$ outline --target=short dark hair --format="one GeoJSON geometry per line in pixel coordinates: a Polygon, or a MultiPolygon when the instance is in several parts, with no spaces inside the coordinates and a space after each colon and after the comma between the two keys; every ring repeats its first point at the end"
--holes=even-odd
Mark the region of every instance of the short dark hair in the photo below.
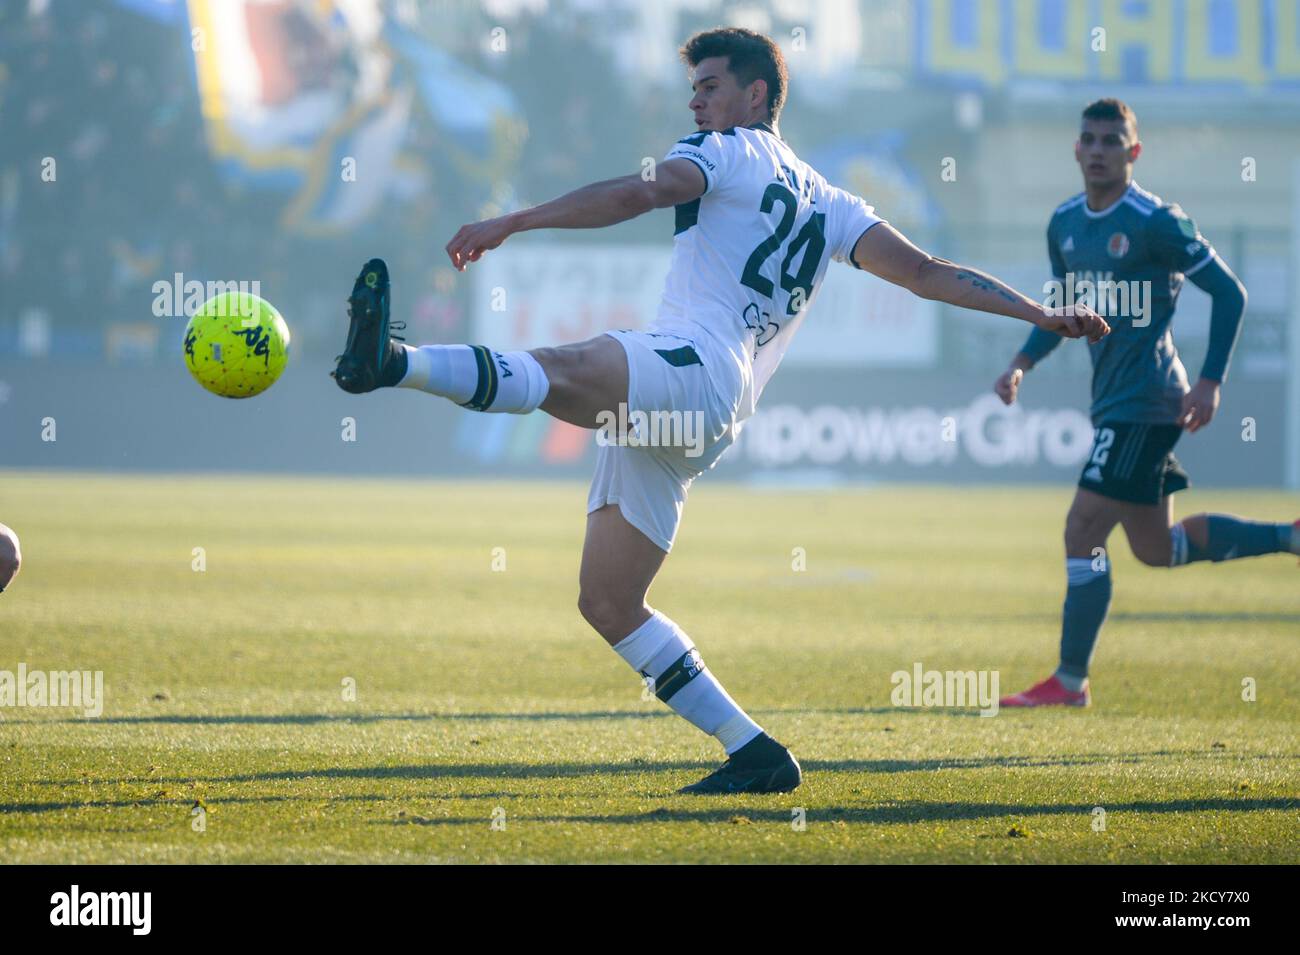
{"type": "Polygon", "coordinates": [[[1082,113],[1082,119],[1086,120],[1117,121],[1124,121],[1135,136],[1137,132],[1137,117],[1131,108],[1124,102],[1116,98],[1104,98],[1095,101],[1086,106],[1082,113]]]}
{"type": "Polygon", "coordinates": [[[705,59],[722,56],[728,57],[728,68],[742,87],[748,86],[758,79],[763,79],[767,86],[767,104],[771,120],[775,122],[785,103],[788,80],[788,72],[781,49],[768,37],[745,28],[717,28],[695,34],[684,43],[679,52],[682,59],[693,68],[705,59]]]}

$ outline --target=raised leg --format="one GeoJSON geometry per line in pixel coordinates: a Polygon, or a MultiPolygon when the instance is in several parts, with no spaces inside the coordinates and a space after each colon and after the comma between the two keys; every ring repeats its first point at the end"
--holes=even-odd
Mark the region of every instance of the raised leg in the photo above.
{"type": "Polygon", "coordinates": [[[601,335],[583,342],[560,346],[534,349],[529,352],[542,367],[549,381],[549,393],[539,408],[557,418],[580,427],[593,429],[598,426],[597,415],[603,411],[617,413],[619,403],[628,401],[629,378],[626,353],[619,341],[608,335],[601,335]]]}

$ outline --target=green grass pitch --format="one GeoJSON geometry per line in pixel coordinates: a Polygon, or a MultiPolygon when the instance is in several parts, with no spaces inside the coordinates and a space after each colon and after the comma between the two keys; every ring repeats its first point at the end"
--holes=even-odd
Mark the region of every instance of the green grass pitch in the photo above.
{"type": "MultiPolygon", "coordinates": [[[[1054,666],[1064,577],[1059,540],[1071,488],[888,487],[800,492],[757,490],[703,479],[694,487],[677,547],[651,593],[651,603],[682,624],[731,694],[802,759],[806,784],[792,795],[700,798],[674,794],[720,762],[717,745],[665,710],[576,613],[586,484],[494,484],[197,476],[166,477],[0,473],[0,518],[23,537],[25,569],[0,602],[0,669],[103,670],[107,703],[98,720],[67,709],[0,707],[0,860],[17,862],[1297,862],[1300,567],[1283,556],[1166,571],[1138,566],[1120,535],[1113,538],[1116,594],[1095,662],[1092,710],[977,715],[973,710],[894,708],[890,675],[901,669],[998,670],[1003,693],[1021,689],[1054,666]],[[1243,701],[1243,679],[1255,679],[1257,700],[1243,701]],[[201,546],[207,570],[192,569],[201,546]],[[799,547],[807,569],[791,569],[799,547]]],[[[1210,508],[1273,521],[1295,518],[1300,500],[1287,494],[1197,490],[1178,497],[1179,514],[1210,508]]]]}

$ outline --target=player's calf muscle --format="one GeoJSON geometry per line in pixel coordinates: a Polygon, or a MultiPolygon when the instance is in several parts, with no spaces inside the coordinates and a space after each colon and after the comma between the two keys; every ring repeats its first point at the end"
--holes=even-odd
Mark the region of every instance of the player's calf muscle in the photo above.
{"type": "Polygon", "coordinates": [[[1168,496],[1157,505],[1125,504],[1123,516],[1123,527],[1133,554],[1143,564],[1153,567],[1170,567],[1172,551],[1171,529],[1174,523],[1172,500],[1168,496]]]}
{"type": "Polygon", "coordinates": [[[1137,559],[1145,565],[1153,567],[1170,567],[1171,547],[1169,535],[1167,530],[1161,537],[1139,536],[1131,533],[1127,535],[1132,552],[1137,559]]]}
{"type": "Polygon", "coordinates": [[[616,600],[602,594],[583,589],[579,593],[578,604],[579,613],[587,623],[609,643],[614,644],[633,631],[652,614],[643,600],[616,600]]]}

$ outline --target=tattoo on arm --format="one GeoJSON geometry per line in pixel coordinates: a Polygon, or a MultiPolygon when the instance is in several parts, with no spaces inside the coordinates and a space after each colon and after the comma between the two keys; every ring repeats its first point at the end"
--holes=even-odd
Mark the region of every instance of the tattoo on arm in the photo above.
{"type": "Polygon", "coordinates": [[[959,281],[970,281],[975,287],[984,291],[992,291],[1009,302],[1018,303],[1018,299],[983,275],[975,272],[964,270],[958,270],[954,277],[959,281]]]}

